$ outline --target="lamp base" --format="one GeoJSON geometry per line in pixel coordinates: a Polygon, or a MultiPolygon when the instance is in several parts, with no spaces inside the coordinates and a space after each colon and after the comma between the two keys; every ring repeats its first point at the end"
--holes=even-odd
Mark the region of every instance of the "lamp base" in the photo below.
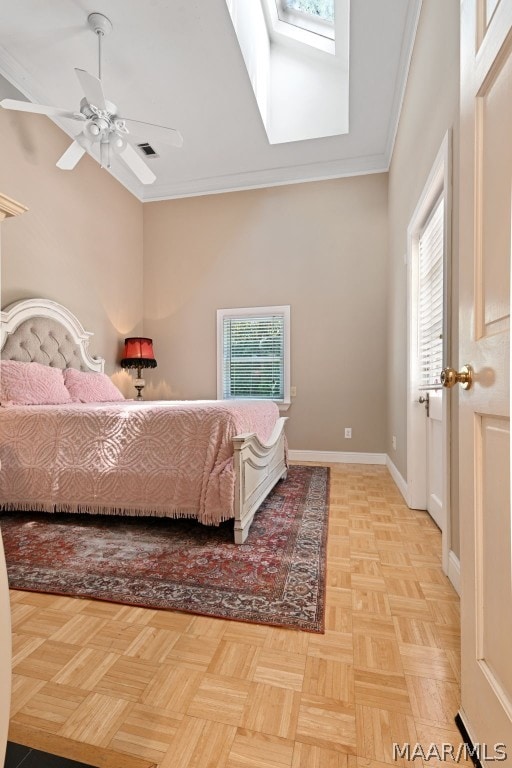
{"type": "Polygon", "coordinates": [[[134,384],[135,388],[137,391],[137,395],[135,399],[138,400],[143,400],[142,394],[141,393],[144,388],[145,384],[145,381],[139,375],[137,379],[135,379],[134,384]]]}

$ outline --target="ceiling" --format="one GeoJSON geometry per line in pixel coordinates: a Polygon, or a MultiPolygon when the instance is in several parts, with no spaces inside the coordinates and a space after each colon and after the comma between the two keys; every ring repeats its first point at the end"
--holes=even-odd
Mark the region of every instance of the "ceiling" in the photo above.
{"type": "MultiPolygon", "coordinates": [[[[102,12],[113,22],[113,32],[104,40],[102,80],[106,96],[117,105],[122,116],[178,128],[184,139],[183,148],[159,147],[160,157],[146,161],[158,178],[154,184],[143,186],[118,160],[110,172],[142,202],[388,170],[421,2],[421,0],[352,0],[350,12],[350,109],[349,134],[270,145],[265,131],[225,0],[51,0],[14,0],[0,4],[0,73],[30,101],[77,110],[82,93],[73,68],[78,67],[97,75],[97,41],[86,22],[90,12],[102,12]]],[[[71,135],[78,133],[75,123],[63,120],[58,124],[71,135]]],[[[48,157],[48,163],[55,163],[58,158],[48,157]]]]}

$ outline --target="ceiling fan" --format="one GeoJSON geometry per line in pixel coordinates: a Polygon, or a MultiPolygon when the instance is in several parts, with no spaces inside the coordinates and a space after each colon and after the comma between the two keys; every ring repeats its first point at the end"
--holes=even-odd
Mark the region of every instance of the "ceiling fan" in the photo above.
{"type": "Polygon", "coordinates": [[[184,143],[179,130],[154,124],[122,117],[118,114],[116,105],[105,98],[101,79],[102,71],[102,38],[113,30],[112,24],[108,18],[100,13],[91,13],[88,17],[88,24],[98,39],[98,77],[76,67],[75,71],[85,96],[81,101],[79,111],[75,112],[59,108],[10,99],[0,100],[0,105],[7,109],[43,114],[52,117],[68,118],[82,123],[82,130],[57,162],[57,167],[66,170],[72,170],[87,151],[91,151],[94,145],[99,145],[100,163],[102,167],[110,168],[112,152],[116,154],[128,167],[143,184],[152,184],[157,177],[142,159],[129,141],[132,132],[143,137],[144,141],[163,142],[179,148],[184,143]]]}

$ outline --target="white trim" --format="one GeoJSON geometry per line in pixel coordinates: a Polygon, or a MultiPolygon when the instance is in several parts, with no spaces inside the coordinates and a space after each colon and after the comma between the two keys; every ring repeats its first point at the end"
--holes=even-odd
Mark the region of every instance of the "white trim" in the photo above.
{"type": "Polygon", "coordinates": [[[386,466],[399,490],[404,498],[406,504],[409,506],[408,499],[408,488],[407,483],[389,456],[390,455],[386,455],[386,466]]]}
{"type": "Polygon", "coordinates": [[[34,318],[47,318],[52,319],[61,324],[69,333],[73,341],[79,348],[83,363],[92,371],[104,372],[104,359],[92,357],[88,351],[89,340],[93,334],[85,330],[77,318],[65,307],[53,301],[40,298],[34,298],[15,302],[6,307],[0,314],[0,349],[3,349],[7,336],[13,333],[22,322],[34,318]]]}
{"type": "MultiPolygon", "coordinates": [[[[410,221],[407,232],[407,265],[408,269],[407,282],[408,321],[407,326],[408,333],[407,430],[407,474],[409,489],[409,499],[413,508],[424,509],[426,505],[426,484],[424,468],[426,464],[425,439],[419,433],[425,430],[424,408],[419,406],[416,395],[419,383],[413,379],[415,375],[413,364],[417,356],[417,340],[415,332],[417,314],[415,309],[416,293],[418,245],[417,241],[419,233],[437,197],[442,194],[445,200],[445,262],[449,259],[450,253],[447,228],[447,223],[451,215],[451,201],[448,189],[449,180],[448,176],[450,136],[449,131],[445,136],[410,221]]],[[[449,340],[449,335],[444,332],[445,348],[449,340]]],[[[447,307],[444,307],[444,317],[447,322],[447,307]]]]}
{"type": "Polygon", "coordinates": [[[368,453],[346,452],[324,451],[298,450],[288,450],[288,456],[291,461],[300,461],[326,463],[370,464],[383,465],[386,463],[386,455],[382,453],[368,453]]]}
{"type": "Polygon", "coordinates": [[[456,591],[460,597],[461,592],[460,577],[461,579],[460,570],[460,560],[451,549],[448,556],[448,577],[456,591]]]}
{"type": "Polygon", "coordinates": [[[388,169],[391,163],[404,99],[407,85],[409,72],[414,48],[423,0],[416,0],[416,5],[413,1],[408,3],[407,15],[402,38],[402,47],[400,60],[395,82],[401,84],[401,89],[395,87],[393,103],[390,113],[390,126],[389,130],[386,154],[388,169]],[[406,51],[403,40],[410,40],[410,46],[406,51]]]}
{"type": "MultiPolygon", "coordinates": [[[[364,175],[384,173],[390,169],[384,153],[361,157],[318,163],[308,163],[300,166],[274,167],[259,171],[233,174],[229,176],[217,176],[212,179],[201,179],[179,182],[172,185],[159,185],[158,180],[154,183],[136,191],[128,187],[141,202],[153,202],[192,197],[252,190],[313,182],[318,182],[364,175]]],[[[121,174],[113,174],[121,183],[126,184],[125,178],[121,179],[121,174]]]]}
{"type": "Polygon", "coordinates": [[[217,399],[222,400],[224,396],[223,353],[224,348],[223,323],[225,317],[233,317],[240,318],[279,315],[283,316],[284,324],[283,334],[284,346],[284,358],[283,362],[284,374],[284,399],[275,401],[279,407],[280,411],[287,411],[291,404],[290,387],[291,382],[290,363],[291,340],[290,325],[290,305],[238,308],[226,308],[217,310],[217,399]]]}
{"type": "MultiPolygon", "coordinates": [[[[416,319],[416,291],[418,233],[438,195],[443,194],[445,203],[444,216],[444,315],[443,336],[445,340],[443,355],[443,366],[447,365],[451,355],[450,344],[451,331],[450,316],[451,276],[450,272],[451,248],[452,189],[451,184],[451,131],[447,130],[407,229],[407,406],[407,493],[408,505],[414,509],[426,509],[427,503],[426,470],[426,432],[427,426],[423,408],[418,402],[418,384],[413,364],[417,356],[416,319]]],[[[443,511],[445,518],[445,529],[442,533],[442,563],[444,572],[448,575],[451,536],[450,519],[450,401],[447,390],[442,390],[443,468],[443,511]]]]}

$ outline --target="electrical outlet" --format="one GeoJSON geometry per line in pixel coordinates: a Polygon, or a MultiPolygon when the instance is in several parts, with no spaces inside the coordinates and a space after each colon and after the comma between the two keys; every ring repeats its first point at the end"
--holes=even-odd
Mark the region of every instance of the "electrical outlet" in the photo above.
{"type": "Polygon", "coordinates": [[[291,386],[290,389],[290,395],[291,397],[295,397],[296,395],[296,388],[295,386],[291,386]]]}
{"type": "Polygon", "coordinates": [[[349,439],[352,438],[352,428],[348,427],[346,427],[345,430],[345,438],[349,439]]]}
{"type": "Polygon", "coordinates": [[[396,437],[394,434],[392,437],[392,448],[396,450],[396,437]]]}

